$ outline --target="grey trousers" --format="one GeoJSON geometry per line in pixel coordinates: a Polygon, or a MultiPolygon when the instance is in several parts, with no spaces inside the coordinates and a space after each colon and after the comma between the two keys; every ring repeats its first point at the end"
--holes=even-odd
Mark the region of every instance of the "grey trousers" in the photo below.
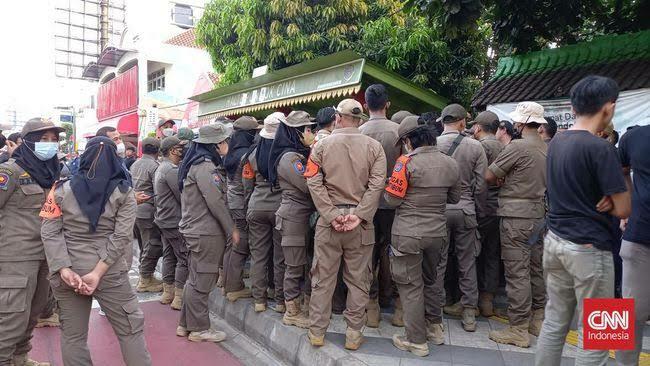
{"type": "Polygon", "coordinates": [[[0,366],[13,365],[13,356],[27,354],[31,349],[32,332],[39,316],[45,309],[48,299],[50,284],[47,279],[48,269],[46,260],[40,261],[0,262],[0,366]]]}
{"type": "Polygon", "coordinates": [[[538,338],[535,359],[535,366],[553,366],[560,365],[562,352],[567,334],[576,310],[578,341],[578,347],[575,362],[575,366],[590,365],[607,365],[608,351],[592,350],[584,350],[582,344],[582,321],[583,317],[582,304],[584,298],[614,298],[614,270],[613,257],[611,251],[604,251],[589,245],[577,244],[564,239],[549,231],[546,236],[544,243],[543,266],[548,300],[545,310],[545,317],[540,334],[538,338]]]}
{"type": "Polygon", "coordinates": [[[275,211],[249,210],[247,214],[247,220],[249,228],[249,243],[251,255],[251,273],[252,293],[255,303],[266,303],[267,288],[269,283],[267,274],[269,261],[272,257],[274,274],[273,279],[275,286],[275,300],[279,303],[284,302],[284,293],[283,286],[285,267],[284,257],[281,245],[281,236],[279,231],[275,229],[276,224],[275,211]]]}
{"type": "Polygon", "coordinates": [[[218,275],[219,266],[222,261],[226,243],[226,238],[223,236],[209,235],[202,235],[197,237],[185,236],[190,250],[189,255],[189,275],[183,291],[183,300],[180,318],[179,325],[184,327],[189,331],[203,331],[210,328],[209,307],[208,309],[209,294],[216,284],[219,274],[218,275]]]}
{"type": "Polygon", "coordinates": [[[232,217],[240,233],[240,243],[236,246],[232,245],[229,239],[223,261],[223,282],[226,293],[238,291],[244,289],[245,285],[243,279],[244,268],[246,261],[250,254],[248,232],[248,224],[246,220],[245,210],[231,210],[232,217]]]}
{"type": "Polygon", "coordinates": [[[142,277],[148,277],[153,275],[159,258],[163,255],[163,250],[160,232],[158,226],[154,224],[153,219],[148,219],[136,218],[135,225],[140,234],[142,242],[142,251],[140,254],[140,263],[139,272],[142,277]]]}
{"type": "Polygon", "coordinates": [[[139,305],[138,300],[130,284],[127,272],[108,274],[103,277],[93,296],[84,296],[76,293],[62,281],[58,275],[52,277],[52,286],[60,308],[62,358],[65,366],[82,366],[93,365],[87,343],[89,320],[93,298],[98,301],[113,329],[118,339],[124,361],[127,366],[144,366],[151,365],[151,359],[144,339],[144,314],[139,305]]]}
{"type": "Polygon", "coordinates": [[[398,289],[404,312],[404,320],[407,339],[411,342],[417,344],[423,344],[427,342],[427,323],[433,323],[435,318],[435,309],[433,305],[435,301],[435,288],[436,272],[442,251],[445,246],[446,238],[424,238],[418,239],[393,235],[392,243],[397,246],[410,244],[414,250],[408,250],[412,252],[419,250],[418,254],[404,253],[394,250],[390,256],[391,272],[398,289]]]}
{"type": "Polygon", "coordinates": [[[634,350],[616,352],[616,360],[618,365],[627,366],[638,365],[643,341],[643,332],[646,321],[650,315],[650,287],[647,282],[650,277],[650,246],[639,244],[623,240],[620,251],[620,255],[623,261],[623,271],[622,294],[624,298],[635,298],[635,344],[636,346],[634,350]]]}
{"type": "Polygon", "coordinates": [[[183,236],[177,228],[166,229],[162,228],[160,230],[163,247],[163,281],[167,284],[173,284],[177,288],[183,288],[188,276],[188,263],[187,265],[188,250],[187,245],[183,236]]]}
{"type": "Polygon", "coordinates": [[[285,300],[290,301],[295,299],[300,296],[301,292],[300,283],[301,279],[305,278],[305,266],[307,263],[307,245],[306,241],[309,228],[309,222],[295,222],[284,219],[280,217],[276,217],[276,229],[280,231],[282,237],[281,242],[282,249],[285,262],[285,269],[283,285],[285,300]]]}

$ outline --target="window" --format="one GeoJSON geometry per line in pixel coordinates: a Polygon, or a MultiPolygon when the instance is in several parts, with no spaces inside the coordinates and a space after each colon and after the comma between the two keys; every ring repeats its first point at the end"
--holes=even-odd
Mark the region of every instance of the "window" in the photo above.
{"type": "Polygon", "coordinates": [[[182,4],[174,4],[172,8],[172,23],[185,28],[189,28],[194,26],[193,10],[191,6],[182,4]]]}
{"type": "Polygon", "coordinates": [[[163,68],[148,75],[147,86],[147,91],[149,92],[157,90],[165,90],[165,69],[163,68]]]}

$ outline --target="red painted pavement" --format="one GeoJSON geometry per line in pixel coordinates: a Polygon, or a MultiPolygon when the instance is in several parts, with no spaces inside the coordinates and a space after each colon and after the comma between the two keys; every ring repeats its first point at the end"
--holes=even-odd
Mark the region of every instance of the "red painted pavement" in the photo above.
{"type": "MultiPolygon", "coordinates": [[[[175,331],[179,317],[179,312],[173,310],[167,305],[163,305],[155,301],[139,303],[145,314],[145,338],[154,366],[166,366],[237,365],[241,364],[236,358],[217,344],[209,343],[195,343],[176,336],[175,331]]],[[[90,320],[88,343],[94,366],[111,366],[124,365],[117,339],[107,319],[97,313],[97,309],[93,309],[90,320]]],[[[60,343],[60,330],[56,328],[42,328],[35,330],[32,342],[33,348],[29,356],[34,360],[51,362],[52,366],[62,366],[60,343]]]]}

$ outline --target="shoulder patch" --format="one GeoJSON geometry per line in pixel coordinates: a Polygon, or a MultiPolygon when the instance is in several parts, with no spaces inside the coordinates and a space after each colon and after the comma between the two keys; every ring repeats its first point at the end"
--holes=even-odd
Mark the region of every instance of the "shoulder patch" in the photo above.
{"type": "Polygon", "coordinates": [[[411,159],[410,157],[403,155],[397,160],[391,176],[389,179],[388,184],[385,190],[390,194],[396,197],[401,198],[405,197],[408,186],[408,180],[406,166],[411,159]]]}
{"type": "Polygon", "coordinates": [[[55,219],[61,217],[62,213],[61,209],[57,203],[55,197],[55,190],[59,187],[56,182],[50,191],[46,199],[45,203],[42,207],[39,216],[44,219],[55,219]]]}
{"type": "Polygon", "coordinates": [[[297,174],[302,175],[305,173],[305,167],[301,160],[297,160],[292,163],[294,169],[297,174]]]}
{"type": "Polygon", "coordinates": [[[222,178],[221,177],[218,173],[213,173],[213,183],[218,186],[220,186],[222,182],[222,178]]]}
{"type": "Polygon", "coordinates": [[[8,188],[10,178],[9,174],[5,173],[4,171],[0,171],[0,190],[7,190],[8,188]]]}
{"type": "Polygon", "coordinates": [[[13,170],[4,167],[0,167],[0,173],[3,173],[9,176],[12,176],[14,174],[13,170]]]}
{"type": "Polygon", "coordinates": [[[308,159],[307,166],[303,175],[306,178],[310,178],[314,176],[319,172],[320,168],[320,166],[313,161],[310,156],[308,159]]]}
{"type": "Polygon", "coordinates": [[[247,161],[243,167],[242,172],[242,178],[247,179],[252,179],[256,176],[255,175],[254,171],[249,161],[247,161]]]}

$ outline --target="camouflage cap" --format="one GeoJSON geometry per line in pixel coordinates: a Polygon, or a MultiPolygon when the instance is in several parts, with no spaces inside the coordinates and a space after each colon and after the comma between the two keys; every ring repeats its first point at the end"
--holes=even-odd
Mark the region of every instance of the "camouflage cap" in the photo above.
{"type": "Polygon", "coordinates": [[[178,130],[178,132],[176,136],[177,137],[181,140],[192,141],[195,137],[194,138],[194,133],[191,128],[185,127],[183,127],[178,130]]]}

